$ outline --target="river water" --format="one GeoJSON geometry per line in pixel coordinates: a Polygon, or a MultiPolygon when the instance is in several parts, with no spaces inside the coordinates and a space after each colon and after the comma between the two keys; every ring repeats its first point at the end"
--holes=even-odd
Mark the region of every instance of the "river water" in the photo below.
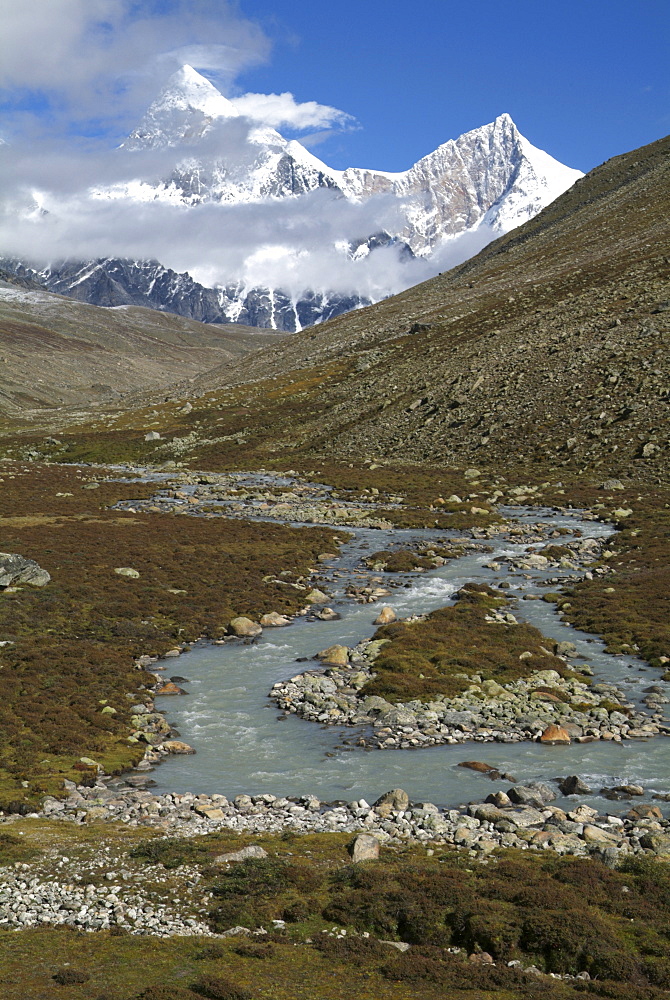
{"type": "MultiPolygon", "coordinates": [[[[157,699],[157,708],[196,751],[196,756],[171,756],[153,772],[156,793],[173,792],[219,793],[231,797],[239,793],[287,796],[311,793],[324,801],[364,799],[371,802],[388,789],[402,786],[414,801],[429,801],[448,807],[483,798],[498,788],[508,789],[510,782],[496,781],[456,765],[463,760],[480,759],[524,782],[578,774],[593,788],[633,782],[643,784],[647,793],[670,792],[670,739],[660,736],[655,739],[549,746],[533,743],[470,743],[413,750],[367,750],[354,745],[365,729],[321,725],[281,713],[267,697],[272,685],[310,667],[296,662],[336,643],[352,646],[375,633],[373,622],[382,603],[390,604],[400,618],[449,605],[452,594],[468,581],[477,580],[495,584],[504,576],[514,596],[544,592],[537,585],[558,572],[493,570],[483,566],[498,556],[522,554],[527,546],[493,538],[491,553],[468,554],[437,569],[418,574],[383,575],[397,584],[390,597],[375,605],[355,603],[344,593],[363,557],[370,552],[422,540],[433,542],[449,538],[449,532],[357,529],[331,566],[339,574],[328,579],[329,603],[342,617],[332,623],[299,618],[289,627],[267,630],[254,642],[200,643],[180,658],[166,662],[168,673],[188,677],[187,697],[157,699]]],[[[594,682],[615,683],[636,705],[645,687],[659,682],[659,673],[635,658],[605,654],[602,641],[561,622],[552,603],[520,600],[514,614],[554,639],[574,641],[580,657],[594,670],[594,682]]],[[[594,537],[611,534],[611,526],[548,510],[500,511],[523,524],[546,522],[594,537]]],[[[630,807],[628,803],[607,801],[596,794],[589,801],[602,812],[621,813],[630,807]]],[[[557,804],[569,808],[576,801],[558,798],[557,804]]]]}

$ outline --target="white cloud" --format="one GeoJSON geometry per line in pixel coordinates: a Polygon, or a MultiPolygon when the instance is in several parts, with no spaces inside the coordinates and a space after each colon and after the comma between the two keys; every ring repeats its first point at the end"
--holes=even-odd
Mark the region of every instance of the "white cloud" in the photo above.
{"type": "Polygon", "coordinates": [[[286,92],[281,94],[268,94],[248,93],[236,98],[232,98],[232,103],[241,114],[253,120],[278,128],[286,127],[299,131],[309,129],[339,126],[351,126],[355,120],[352,116],[341,110],[312,101],[304,102],[297,102],[291,93],[286,92]]]}
{"type": "MultiPolygon", "coordinates": [[[[42,92],[50,106],[53,129],[49,137],[37,129],[43,117],[15,118],[11,145],[0,147],[0,253],[41,264],[67,259],[84,260],[111,256],[157,260],[179,272],[187,271],[205,285],[236,283],[279,287],[297,295],[308,289],[378,298],[397,292],[468,256],[454,242],[432,261],[402,261],[395,248],[381,249],[356,262],[341,249],[347,241],[356,243],[383,229],[391,233],[403,230],[403,204],[393,195],[379,195],[354,204],[335,191],[319,189],[298,197],[276,198],[244,204],[207,203],[187,208],[156,199],[143,202],[95,197],[92,190],[124,185],[140,177],[151,185],[170,175],[184,157],[184,147],[129,151],[110,148],[109,128],[130,131],[174,70],[185,62],[207,72],[228,90],[241,70],[267,57],[268,41],[254,24],[242,17],[234,3],[221,0],[41,0],[0,0],[0,87],[9,99],[42,92]],[[98,138],[64,139],[69,127],[95,117],[100,122],[98,138]]],[[[313,101],[298,102],[292,94],[247,94],[233,99],[241,117],[218,122],[198,143],[197,155],[206,165],[225,160],[228,173],[243,172],[256,158],[259,147],[249,140],[256,123],[298,131],[313,130],[312,143],[336,128],[354,127],[354,119],[345,112],[313,101]]]]}
{"type": "Polygon", "coordinates": [[[30,97],[39,93],[48,103],[57,127],[92,117],[105,123],[118,122],[120,128],[135,120],[168,75],[186,61],[216,74],[220,82],[228,86],[241,70],[268,58],[270,43],[256,24],[238,14],[236,4],[223,0],[164,0],[159,4],[146,0],[16,0],[0,0],[0,99],[9,105],[30,103],[30,97]]]}

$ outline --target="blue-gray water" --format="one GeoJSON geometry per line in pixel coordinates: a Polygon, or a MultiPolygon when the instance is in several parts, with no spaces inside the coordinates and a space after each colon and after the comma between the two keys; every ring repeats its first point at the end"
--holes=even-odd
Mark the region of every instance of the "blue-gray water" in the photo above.
{"type": "MultiPolygon", "coordinates": [[[[670,792],[670,740],[662,736],[650,741],[605,742],[549,747],[534,743],[471,743],[418,750],[364,750],[353,745],[359,733],[349,727],[322,726],[280,713],[267,696],[273,684],[306,668],[295,659],[309,657],[335,643],[353,645],[376,631],[373,622],[382,603],[389,603],[400,617],[443,607],[462,584],[475,578],[493,583],[502,575],[482,566],[499,555],[522,552],[523,546],[493,540],[494,553],[468,555],[435,570],[402,578],[410,586],[401,586],[377,605],[359,605],[344,597],[347,574],[330,582],[331,605],[343,616],[332,622],[297,620],[290,627],[268,630],[254,643],[200,644],[177,660],[166,661],[168,673],[186,676],[188,697],[158,699],[158,707],[198,753],[194,756],[168,758],[153,774],[158,791],[188,791],[234,795],[238,793],[288,795],[313,793],[323,800],[374,798],[391,787],[403,787],[414,801],[427,800],[450,806],[485,797],[491,790],[509,786],[456,766],[462,760],[480,759],[525,781],[578,773],[592,788],[628,782],[642,783],[649,792],[670,792]]],[[[516,614],[557,640],[570,639],[595,672],[595,680],[617,683],[631,700],[637,702],[643,688],[658,681],[658,673],[632,657],[606,655],[601,641],[560,622],[553,605],[540,601],[520,601],[516,614]]],[[[359,531],[333,566],[351,570],[368,551],[380,550],[407,537],[440,538],[445,532],[359,531]]],[[[535,510],[520,518],[527,523],[550,519],[555,525],[581,529],[584,535],[603,535],[612,530],[598,523],[535,510]]],[[[516,594],[536,591],[536,582],[553,574],[535,572],[530,580],[522,573],[504,573],[516,594]]],[[[593,796],[592,803],[606,812],[622,812],[629,806],[593,796]]]]}

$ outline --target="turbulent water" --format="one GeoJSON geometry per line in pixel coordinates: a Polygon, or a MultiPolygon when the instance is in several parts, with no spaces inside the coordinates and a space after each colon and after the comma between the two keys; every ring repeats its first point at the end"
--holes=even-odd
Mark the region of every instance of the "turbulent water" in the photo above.
{"type": "MultiPolygon", "coordinates": [[[[241,792],[285,796],[312,793],[324,801],[361,799],[372,801],[389,788],[402,786],[414,801],[428,800],[445,807],[483,798],[492,790],[509,786],[456,766],[462,760],[481,759],[523,782],[578,773],[596,791],[603,786],[633,782],[643,784],[648,792],[670,792],[670,739],[545,746],[533,742],[448,745],[416,750],[364,750],[354,745],[365,727],[322,726],[280,713],[267,696],[273,684],[306,669],[295,660],[312,656],[335,642],[351,646],[373,634],[379,605],[360,605],[345,597],[344,591],[362,557],[393,544],[444,539],[444,531],[374,531],[362,529],[342,550],[341,557],[332,564],[342,574],[330,580],[331,606],[341,614],[341,620],[330,622],[297,619],[291,627],[265,631],[254,643],[198,644],[190,653],[172,662],[174,674],[186,676],[188,697],[158,699],[157,706],[198,755],[168,758],[154,773],[158,792],[187,791],[233,795],[241,792]]],[[[430,611],[450,603],[451,595],[470,579],[495,584],[503,574],[511,586],[510,594],[538,593],[537,584],[556,572],[494,571],[483,566],[500,555],[521,553],[526,546],[493,540],[493,553],[468,555],[422,574],[386,576],[398,585],[387,601],[400,617],[430,611]]],[[[579,655],[595,672],[594,681],[617,683],[631,702],[638,702],[644,688],[658,681],[658,673],[636,658],[606,655],[601,641],[561,622],[552,603],[522,600],[514,613],[554,639],[574,641],[579,655]]],[[[612,529],[602,524],[535,508],[513,518],[529,524],[539,520],[594,536],[609,534],[612,529]]],[[[624,812],[630,804],[606,801],[595,794],[592,804],[609,813],[624,812]]]]}

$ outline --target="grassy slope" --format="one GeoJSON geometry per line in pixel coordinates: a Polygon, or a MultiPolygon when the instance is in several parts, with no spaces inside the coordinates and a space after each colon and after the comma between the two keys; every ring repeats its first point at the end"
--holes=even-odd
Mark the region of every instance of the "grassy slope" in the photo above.
{"type": "Polygon", "coordinates": [[[107,509],[117,500],[150,495],[151,486],[100,481],[98,489],[85,488],[99,477],[78,467],[3,465],[0,505],[1,548],[37,560],[53,577],[45,588],[20,587],[17,592],[0,594],[0,633],[13,644],[2,647],[0,658],[0,806],[62,789],[62,776],[76,777],[72,769],[81,756],[94,757],[110,772],[126,768],[142,756],[142,748],[128,742],[131,704],[143,701],[141,686],[152,679],[133,668],[133,658],[143,653],[157,654],[201,636],[220,637],[232,616],[244,614],[257,618],[266,611],[291,612],[301,607],[301,593],[272,581],[280,571],[290,572],[292,581],[307,571],[319,553],[336,545],[332,531],[316,528],[299,529],[218,519],[184,518],[161,514],[139,515],[107,509]],[[138,569],[140,579],[126,579],[113,572],[119,565],[138,569]],[[105,703],[115,709],[116,714],[101,713],[105,703]]]}
{"type": "Polygon", "coordinates": [[[625,871],[612,872],[597,861],[509,851],[483,866],[462,852],[437,848],[431,857],[419,845],[383,849],[379,861],[351,867],[346,848],[350,837],[336,834],[253,838],[264,845],[269,857],[222,870],[211,863],[216,855],[252,841],[226,832],[192,840],[142,839],[142,832],[24,821],[12,826],[13,842],[0,843],[0,861],[22,858],[28,877],[49,870],[49,857],[65,852],[87,871],[92,856],[104,856],[107,868],[131,872],[158,898],[173,895],[188,872],[200,871],[199,892],[213,893],[207,904],[214,928],[238,921],[270,927],[272,919],[285,919],[286,929],[259,939],[234,938],[216,942],[193,939],[158,940],[103,933],[83,935],[71,931],[44,928],[20,933],[0,932],[0,984],[7,1000],[61,996],[88,1000],[101,994],[112,1000],[128,1000],[150,986],[163,986],[162,1000],[189,1000],[207,976],[229,983],[257,1000],[343,1000],[353,995],[369,1000],[380,997],[521,1000],[544,996],[564,1000],[586,995],[631,1000],[660,1000],[670,984],[667,941],[670,900],[670,867],[657,862],[631,863],[625,871]],[[548,972],[574,974],[585,969],[595,978],[589,983],[540,978],[506,967],[514,959],[548,972]],[[52,975],[68,966],[90,977],[85,983],[56,988],[52,975]],[[492,954],[497,967],[488,970],[466,961],[466,955],[479,950],[492,954]],[[409,941],[413,946],[404,956],[377,939],[409,941]],[[349,928],[343,941],[322,934],[334,926],[349,928]],[[460,955],[448,954],[447,947],[463,948],[460,955]]]}

